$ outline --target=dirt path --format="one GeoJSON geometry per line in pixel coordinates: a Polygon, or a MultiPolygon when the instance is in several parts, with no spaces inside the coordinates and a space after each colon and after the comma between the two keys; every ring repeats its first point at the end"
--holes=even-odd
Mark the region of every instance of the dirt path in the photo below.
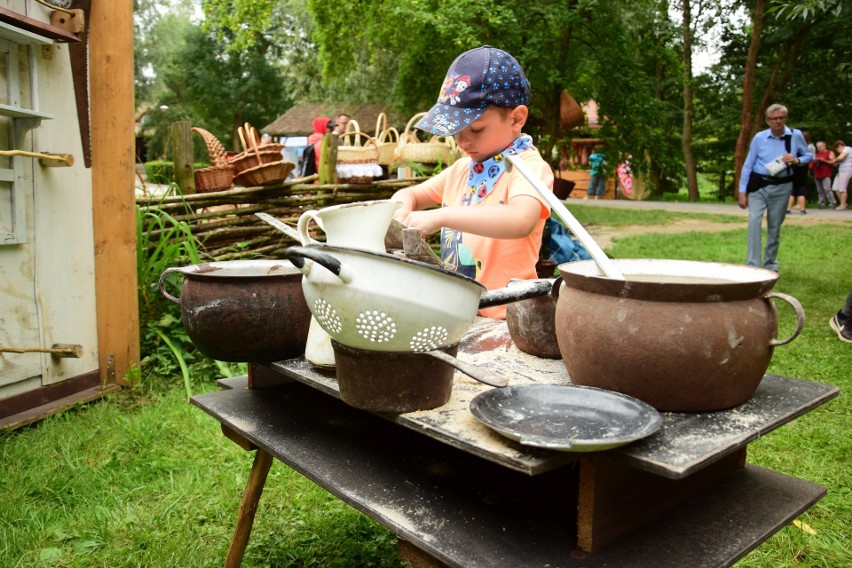
{"type": "MultiPolygon", "coordinates": [[[[703,219],[687,219],[663,225],[631,225],[619,227],[608,227],[591,225],[586,228],[590,234],[602,248],[607,248],[612,246],[614,238],[653,233],[660,234],[673,234],[693,232],[717,232],[743,229],[746,225],[747,218],[744,214],[741,222],[732,222],[728,223],[708,221],[703,219]]],[[[794,213],[785,219],[785,226],[794,225],[812,226],[813,225],[831,223],[848,225],[852,224],[852,220],[834,219],[829,220],[815,215],[801,215],[794,213]]]]}

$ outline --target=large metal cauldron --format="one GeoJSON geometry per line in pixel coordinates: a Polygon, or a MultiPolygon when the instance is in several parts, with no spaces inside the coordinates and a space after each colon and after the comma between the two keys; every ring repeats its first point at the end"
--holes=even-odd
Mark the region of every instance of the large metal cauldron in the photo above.
{"type": "Polygon", "coordinates": [[[614,260],[627,279],[620,281],[604,277],[592,260],[559,265],[563,283],[557,290],[556,331],[560,351],[571,379],[576,384],[609,389],[636,397],[663,411],[703,411],[725,409],[741,404],[751,397],[767,369],[775,346],[790,342],[798,335],[805,321],[801,304],[792,297],[770,291],[779,275],[769,270],[739,265],[673,260],[614,260]],[[777,314],[772,298],[780,298],[791,304],[797,313],[797,328],[789,338],[777,341],[777,314]]]}
{"type": "Polygon", "coordinates": [[[159,288],[164,297],[181,306],[182,322],[191,340],[202,353],[216,360],[239,362],[243,361],[268,362],[297,356],[304,352],[311,316],[303,295],[301,286],[302,274],[287,260],[241,260],[207,263],[166,269],[160,277],[159,288]],[[171,295],[164,287],[165,279],[170,273],[180,273],[184,279],[180,298],[171,295]]]}

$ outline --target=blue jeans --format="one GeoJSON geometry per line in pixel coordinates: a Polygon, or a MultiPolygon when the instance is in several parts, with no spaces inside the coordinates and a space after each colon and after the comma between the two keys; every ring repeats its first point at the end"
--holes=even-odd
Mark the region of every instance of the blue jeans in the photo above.
{"type": "Polygon", "coordinates": [[[606,191],[606,180],[604,176],[600,175],[592,175],[587,189],[587,195],[592,196],[603,196],[606,191]]]}
{"type": "Polygon", "coordinates": [[[780,228],[786,214],[788,200],[792,190],[792,182],[775,185],[770,185],[748,194],[748,209],[749,213],[747,251],[747,264],[751,266],[762,267],[778,272],[778,266],[777,255],[780,242],[780,228]],[[762,220],[765,211],[767,220],[767,239],[762,264],[761,261],[762,235],[762,220]]]}

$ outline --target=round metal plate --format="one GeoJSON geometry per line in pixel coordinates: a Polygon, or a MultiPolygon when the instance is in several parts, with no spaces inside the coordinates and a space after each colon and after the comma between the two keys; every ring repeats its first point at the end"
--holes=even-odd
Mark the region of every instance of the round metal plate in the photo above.
{"type": "Polygon", "coordinates": [[[600,451],[624,445],[655,433],[661,427],[661,416],[653,407],[633,397],[598,388],[572,385],[529,384],[488,390],[471,399],[470,410],[479,421],[507,437],[526,445],[563,451],[582,452],[600,451]]]}

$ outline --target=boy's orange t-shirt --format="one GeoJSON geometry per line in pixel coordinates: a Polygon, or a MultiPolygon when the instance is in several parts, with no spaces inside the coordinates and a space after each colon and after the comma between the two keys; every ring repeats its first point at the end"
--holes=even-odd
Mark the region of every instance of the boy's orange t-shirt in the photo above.
{"type": "MultiPolygon", "coordinates": [[[[511,198],[521,195],[531,196],[541,203],[539,219],[530,235],[517,239],[497,239],[443,228],[441,236],[441,256],[444,263],[454,267],[457,272],[475,279],[490,290],[505,287],[511,278],[528,279],[538,278],[534,267],[538,261],[544,225],[550,214],[549,205],[533,186],[516,170],[503,172],[491,192],[482,201],[476,202],[473,189],[468,185],[471,158],[465,157],[458,160],[448,168],[421,184],[427,195],[442,206],[492,207],[505,205],[511,198]]],[[[553,180],[552,170],[535,148],[529,148],[519,154],[528,168],[537,174],[544,184],[552,190],[553,180]]],[[[480,310],[479,315],[497,319],[506,319],[506,305],[480,310]]]]}

